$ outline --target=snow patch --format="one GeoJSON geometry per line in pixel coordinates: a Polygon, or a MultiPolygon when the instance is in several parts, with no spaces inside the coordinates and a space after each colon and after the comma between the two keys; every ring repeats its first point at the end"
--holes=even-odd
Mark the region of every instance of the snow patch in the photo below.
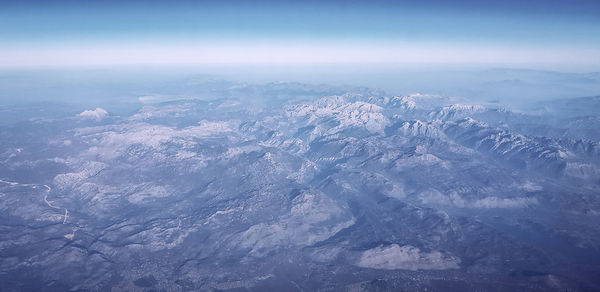
{"type": "Polygon", "coordinates": [[[349,102],[345,100],[343,96],[328,96],[320,99],[312,103],[296,105],[288,109],[287,114],[290,117],[302,117],[307,119],[309,124],[316,121],[325,120],[328,118],[334,118],[340,124],[332,129],[338,130],[350,127],[363,127],[372,132],[378,132],[383,133],[384,129],[389,123],[388,119],[382,114],[383,108],[377,105],[361,101],[349,102]]]}
{"type": "Polygon", "coordinates": [[[74,187],[85,180],[96,175],[103,170],[108,166],[107,164],[95,161],[89,161],[84,164],[78,172],[66,173],[60,174],[55,177],[53,181],[56,186],[61,189],[65,189],[74,187]]]}
{"type": "Polygon", "coordinates": [[[262,223],[252,226],[246,231],[242,233],[240,242],[242,247],[251,249],[250,255],[259,256],[277,246],[308,246],[327,239],[334,235],[343,229],[353,225],[355,221],[346,208],[342,207],[327,196],[321,194],[305,193],[294,198],[292,207],[289,214],[273,223],[262,223]]]}

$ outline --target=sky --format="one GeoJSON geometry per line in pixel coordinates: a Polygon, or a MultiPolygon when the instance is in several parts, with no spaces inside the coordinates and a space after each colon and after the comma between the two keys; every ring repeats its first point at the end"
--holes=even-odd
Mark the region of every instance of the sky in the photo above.
{"type": "Polygon", "coordinates": [[[600,68],[600,1],[571,0],[567,1],[543,0],[468,1],[464,0],[442,1],[227,1],[85,1],[22,1],[2,2],[0,6],[0,66],[10,67],[133,64],[272,63],[414,63],[495,64],[533,67],[554,64],[600,68]]]}

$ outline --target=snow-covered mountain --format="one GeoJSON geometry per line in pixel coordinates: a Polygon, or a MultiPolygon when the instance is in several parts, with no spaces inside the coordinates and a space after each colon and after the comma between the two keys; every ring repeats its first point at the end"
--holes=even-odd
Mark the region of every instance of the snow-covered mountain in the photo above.
{"type": "Polygon", "coordinates": [[[437,289],[547,291],[600,289],[596,273],[600,267],[600,148],[591,125],[561,133],[556,126],[563,117],[469,104],[455,98],[422,94],[388,96],[378,90],[283,83],[259,85],[210,83],[215,100],[184,99],[142,104],[133,114],[118,116],[105,109],[73,109],[71,116],[13,124],[0,130],[0,285],[25,290],[197,290],[218,291],[329,290],[384,291],[437,289]],[[255,95],[264,95],[259,103],[250,98],[255,95]]]}

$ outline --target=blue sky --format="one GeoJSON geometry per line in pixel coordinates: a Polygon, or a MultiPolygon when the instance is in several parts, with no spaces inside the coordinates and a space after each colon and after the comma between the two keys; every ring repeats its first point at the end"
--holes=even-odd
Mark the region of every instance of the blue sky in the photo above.
{"type": "Polygon", "coordinates": [[[0,63],[7,66],[155,63],[287,63],[331,62],[335,63],[376,62],[486,63],[531,65],[552,63],[563,64],[600,65],[600,1],[525,1],[229,1],[16,1],[3,4],[0,10],[0,63]]]}

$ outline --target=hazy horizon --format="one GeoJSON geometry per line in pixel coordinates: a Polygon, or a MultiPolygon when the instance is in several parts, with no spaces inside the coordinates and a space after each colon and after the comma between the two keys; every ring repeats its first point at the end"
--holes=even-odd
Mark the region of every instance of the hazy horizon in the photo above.
{"type": "Polygon", "coordinates": [[[463,98],[472,103],[484,104],[494,101],[505,107],[515,109],[534,106],[538,101],[549,101],[555,99],[594,96],[600,94],[600,83],[595,82],[599,77],[597,72],[576,72],[500,67],[478,64],[468,66],[451,64],[320,64],[230,64],[178,65],[122,65],[22,68],[0,68],[0,103],[5,105],[38,101],[66,102],[93,105],[137,102],[138,96],[151,95],[168,95],[172,98],[212,98],[194,93],[194,82],[206,83],[208,78],[242,84],[247,83],[259,85],[275,82],[296,82],[315,85],[319,84],[356,87],[361,86],[385,91],[389,95],[404,95],[413,93],[434,94],[463,98]]]}
{"type": "Polygon", "coordinates": [[[320,1],[229,1],[225,3],[209,1],[178,1],[173,3],[158,1],[22,1],[6,3],[0,13],[0,66],[79,66],[107,64],[207,64],[224,63],[253,64],[320,63],[398,63],[499,64],[503,66],[540,68],[553,66],[590,67],[600,68],[600,20],[594,12],[600,9],[598,1],[504,1],[500,2],[463,0],[449,2],[433,0],[423,1],[337,1],[333,3],[320,1]]]}

